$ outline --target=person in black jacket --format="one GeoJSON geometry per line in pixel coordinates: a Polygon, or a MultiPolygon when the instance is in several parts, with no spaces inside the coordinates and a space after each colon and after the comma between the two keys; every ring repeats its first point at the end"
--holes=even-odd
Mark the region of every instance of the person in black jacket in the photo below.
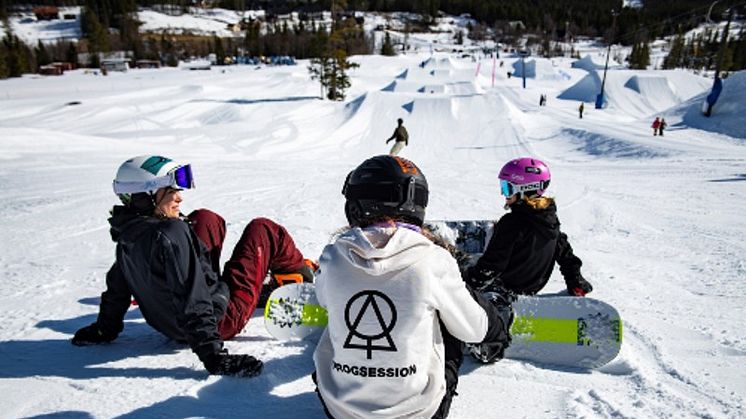
{"type": "Polygon", "coordinates": [[[483,254],[475,264],[464,271],[464,278],[473,288],[484,291],[506,291],[517,294],[534,295],[544,288],[552,273],[555,263],[559,264],[569,295],[582,296],[592,291],[593,287],[581,274],[582,260],[575,255],[566,235],[561,231],[556,206],[553,199],[543,195],[550,182],[550,173],[548,167],[538,159],[528,157],[511,160],[500,171],[501,192],[506,198],[506,209],[512,210],[495,224],[492,236],[483,254]]]}
{"type": "Polygon", "coordinates": [[[397,120],[397,127],[394,131],[391,137],[386,140],[386,144],[395,139],[395,143],[390,151],[389,155],[396,156],[408,143],[408,133],[406,129],[403,125],[403,121],[400,117],[397,120]]]}
{"type": "Polygon", "coordinates": [[[112,238],[116,243],[116,261],[108,272],[96,322],[77,331],[72,340],[73,344],[79,346],[112,342],[124,328],[123,319],[134,297],[146,322],[155,329],[174,340],[188,343],[211,374],[252,377],[261,373],[263,363],[249,355],[230,354],[223,347],[223,340],[231,338],[244,327],[255,307],[267,272],[300,272],[310,281],[312,275],[288,233],[283,227],[267,219],[255,219],[246,228],[226,266],[222,278],[219,269],[219,260],[225,233],[225,221],[218,215],[206,209],[196,210],[186,218],[180,213],[181,191],[194,187],[191,165],[179,165],[170,159],[159,156],[140,156],[128,160],[120,166],[113,186],[124,205],[114,207],[110,221],[112,238]]]}

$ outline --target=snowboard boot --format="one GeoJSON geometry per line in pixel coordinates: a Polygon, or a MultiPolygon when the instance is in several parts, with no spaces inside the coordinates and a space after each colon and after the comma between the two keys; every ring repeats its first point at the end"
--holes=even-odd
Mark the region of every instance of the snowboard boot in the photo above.
{"type": "Polygon", "coordinates": [[[504,290],[504,292],[489,292],[481,295],[488,301],[488,303],[492,308],[487,311],[490,318],[490,324],[489,329],[484,341],[478,344],[472,344],[466,345],[473,358],[482,363],[493,363],[503,358],[505,349],[509,346],[511,341],[510,330],[514,319],[514,315],[511,304],[516,298],[513,293],[504,290]]]}
{"type": "Polygon", "coordinates": [[[265,306],[270,294],[276,289],[281,286],[293,283],[314,283],[314,274],[318,269],[318,263],[310,259],[304,259],[304,263],[302,267],[293,272],[272,271],[265,279],[261,290],[258,305],[261,307],[265,306]]]}
{"type": "Polygon", "coordinates": [[[290,272],[281,271],[279,270],[271,272],[271,276],[278,284],[279,287],[290,283],[314,283],[314,274],[318,269],[318,263],[310,259],[304,259],[302,266],[294,271],[290,272]]]}

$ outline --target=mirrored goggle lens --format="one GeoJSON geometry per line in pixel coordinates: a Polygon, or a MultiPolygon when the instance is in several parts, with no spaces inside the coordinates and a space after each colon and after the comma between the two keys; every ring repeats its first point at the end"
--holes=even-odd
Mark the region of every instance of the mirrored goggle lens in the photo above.
{"type": "Polygon", "coordinates": [[[501,188],[501,192],[503,196],[508,197],[512,196],[514,194],[514,190],[513,185],[509,182],[505,180],[501,180],[500,182],[501,188]]]}
{"type": "Polygon", "coordinates": [[[176,169],[173,173],[173,182],[177,187],[185,189],[190,189],[194,187],[194,183],[193,176],[190,163],[176,169]]]}

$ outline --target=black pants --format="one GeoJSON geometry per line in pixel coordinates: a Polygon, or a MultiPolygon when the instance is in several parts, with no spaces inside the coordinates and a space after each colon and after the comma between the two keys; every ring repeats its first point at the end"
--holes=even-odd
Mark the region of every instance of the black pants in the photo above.
{"type": "Polygon", "coordinates": [[[445,370],[446,392],[437,411],[435,413],[432,418],[437,419],[446,418],[449,413],[453,397],[457,395],[456,389],[458,384],[459,370],[462,364],[464,357],[464,343],[451,335],[440,321],[440,326],[445,348],[445,370]]]}
{"type": "MultiPolygon", "coordinates": [[[[437,419],[447,418],[453,398],[457,394],[456,390],[458,382],[458,373],[464,358],[464,343],[451,335],[440,321],[440,326],[445,348],[445,370],[446,392],[437,410],[432,418],[437,419]]],[[[316,393],[328,418],[334,419],[328,410],[326,405],[317,387],[315,388],[316,393]]],[[[315,385],[317,384],[316,373],[314,370],[311,377],[315,385]]]]}

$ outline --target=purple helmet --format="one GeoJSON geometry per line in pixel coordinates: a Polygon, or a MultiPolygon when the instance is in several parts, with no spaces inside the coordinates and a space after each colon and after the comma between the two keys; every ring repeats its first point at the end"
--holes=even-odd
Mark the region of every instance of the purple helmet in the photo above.
{"type": "Polygon", "coordinates": [[[551,179],[550,172],[548,166],[541,161],[531,157],[524,157],[511,160],[502,167],[499,176],[502,195],[509,197],[520,193],[522,197],[524,193],[542,195],[548,187],[551,179]]]}

